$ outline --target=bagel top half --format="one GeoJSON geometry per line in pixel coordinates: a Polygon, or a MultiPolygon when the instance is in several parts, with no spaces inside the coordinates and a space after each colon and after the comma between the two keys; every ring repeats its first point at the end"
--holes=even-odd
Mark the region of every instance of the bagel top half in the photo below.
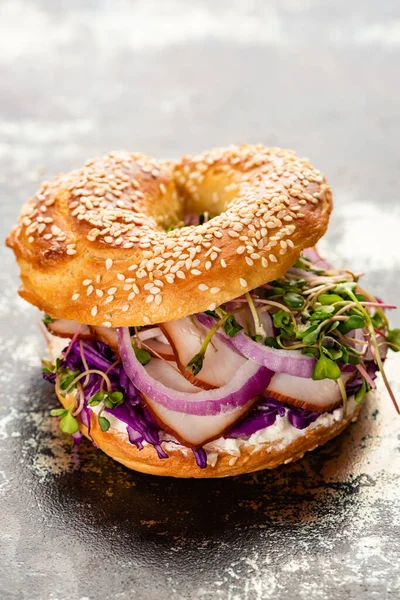
{"type": "Polygon", "coordinates": [[[173,320],[215,307],[285,273],[296,260],[302,249],[314,245],[326,230],[332,206],[331,192],[322,174],[289,150],[244,145],[212,150],[196,156],[186,156],[177,163],[156,160],[139,154],[116,152],[90,161],[82,168],[43,183],[38,193],[24,205],[18,222],[7,238],[7,243],[15,252],[21,271],[22,285],[19,292],[23,298],[55,318],[65,318],[92,325],[116,326],[143,325],[173,320]],[[211,219],[204,224],[180,227],[186,214],[209,212],[211,219]]]}

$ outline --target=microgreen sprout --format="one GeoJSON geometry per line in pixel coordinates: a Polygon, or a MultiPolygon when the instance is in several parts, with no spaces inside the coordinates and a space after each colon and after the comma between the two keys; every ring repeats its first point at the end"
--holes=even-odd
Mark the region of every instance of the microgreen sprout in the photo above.
{"type": "Polygon", "coordinates": [[[245,297],[248,303],[254,322],[254,332],[256,336],[261,336],[261,339],[265,337],[266,335],[264,328],[260,322],[259,315],[257,312],[254,302],[249,292],[245,293],[245,297]]]}
{"type": "Polygon", "coordinates": [[[61,408],[50,411],[50,415],[54,417],[61,417],[60,424],[60,428],[64,433],[73,434],[79,431],[79,422],[72,414],[75,407],[75,402],[71,402],[70,406],[67,408],[61,408]]]}
{"type": "Polygon", "coordinates": [[[132,339],[132,346],[135,353],[135,355],[137,359],[143,366],[147,365],[150,361],[151,359],[151,355],[147,350],[143,348],[138,346],[136,339],[132,339]]]}
{"type": "Polygon", "coordinates": [[[105,408],[113,409],[121,405],[124,401],[124,397],[122,392],[116,391],[110,391],[106,392],[101,390],[92,396],[91,396],[88,401],[89,406],[94,407],[103,404],[99,412],[97,417],[99,425],[102,431],[105,432],[110,428],[110,422],[107,418],[103,416],[103,412],[105,408]]]}
{"type": "MultiPolygon", "coordinates": [[[[186,367],[186,371],[191,372],[195,376],[201,371],[206,351],[211,340],[215,333],[232,317],[232,313],[226,313],[221,308],[222,315],[214,326],[209,330],[202,343],[199,352],[187,363],[186,367]]],[[[219,316],[217,312],[217,316],[219,316]]]]}
{"type": "Polygon", "coordinates": [[[400,329],[390,330],[384,309],[395,307],[376,300],[373,296],[358,286],[358,275],[346,270],[318,268],[305,256],[301,256],[286,275],[261,287],[260,298],[254,298],[258,313],[267,309],[271,314],[276,333],[274,338],[269,337],[264,340],[265,344],[272,347],[292,350],[299,349],[303,354],[315,358],[313,378],[317,380],[327,378],[337,380],[341,393],[345,412],[347,400],[345,385],[341,377],[341,370],[344,365],[352,365],[359,370],[363,378],[363,382],[356,396],[359,402],[374,385],[368,373],[364,356],[369,352],[382,375],[383,379],[397,411],[399,410],[385,373],[379,347],[386,344],[395,351],[400,351],[400,329]],[[362,331],[362,335],[356,334],[357,330],[362,331]]]}

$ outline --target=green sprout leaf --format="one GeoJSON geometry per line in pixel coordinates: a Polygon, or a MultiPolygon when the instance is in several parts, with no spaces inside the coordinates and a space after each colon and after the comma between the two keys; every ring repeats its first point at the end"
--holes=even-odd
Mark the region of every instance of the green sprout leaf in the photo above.
{"type": "Polygon", "coordinates": [[[374,327],[378,329],[380,329],[384,327],[384,322],[380,311],[378,311],[371,317],[371,321],[374,327]]]}
{"type": "Polygon", "coordinates": [[[121,405],[122,404],[124,400],[123,393],[118,391],[114,391],[116,392],[111,392],[108,396],[115,406],[121,405]]]}
{"type": "Polygon", "coordinates": [[[359,302],[365,302],[366,300],[366,296],[362,294],[356,293],[354,294],[355,296],[359,302]]]}
{"type": "Polygon", "coordinates": [[[263,336],[259,334],[255,334],[257,335],[251,336],[251,338],[252,340],[258,343],[262,341],[263,337],[263,336]]]}
{"type": "Polygon", "coordinates": [[[199,353],[194,356],[189,362],[186,366],[186,370],[189,371],[195,376],[201,371],[203,365],[204,355],[199,353]]]}
{"type": "Polygon", "coordinates": [[[304,355],[309,356],[313,358],[319,358],[320,352],[317,348],[313,347],[304,347],[306,348],[302,348],[301,353],[304,355]]]}
{"type": "Polygon", "coordinates": [[[50,315],[46,314],[45,314],[42,320],[44,324],[52,323],[54,320],[50,315]]]}
{"type": "Polygon", "coordinates": [[[389,331],[387,336],[387,340],[391,346],[392,350],[396,352],[400,350],[400,329],[396,328],[398,329],[393,329],[389,331]]]}
{"type": "Polygon", "coordinates": [[[306,346],[313,346],[317,341],[319,337],[320,331],[322,324],[316,325],[318,324],[315,324],[310,327],[301,333],[300,336],[306,346]]]}
{"type": "Polygon", "coordinates": [[[343,300],[344,299],[340,296],[335,294],[322,294],[318,296],[318,302],[319,302],[323,305],[330,305],[337,302],[342,302],[343,300]]]}
{"type": "Polygon", "coordinates": [[[102,402],[105,396],[106,395],[104,391],[101,392],[99,391],[89,398],[88,403],[89,405],[93,407],[96,406],[102,402]]]}
{"type": "Polygon", "coordinates": [[[68,410],[64,408],[57,408],[59,409],[54,409],[50,411],[50,415],[53,417],[61,417],[65,416],[68,412],[68,410]]]}
{"type": "Polygon", "coordinates": [[[283,311],[279,311],[273,315],[273,321],[275,326],[281,330],[280,334],[284,340],[290,340],[294,336],[295,332],[295,328],[290,316],[287,312],[283,311]]]}
{"type": "Polygon", "coordinates": [[[309,264],[307,263],[305,258],[300,258],[294,263],[293,267],[299,269],[308,271],[309,269],[309,264]]]}
{"type": "Polygon", "coordinates": [[[264,341],[265,346],[266,346],[278,349],[280,348],[279,344],[276,342],[275,338],[271,337],[272,336],[267,336],[264,341]]]}
{"type": "Polygon", "coordinates": [[[340,323],[339,321],[333,321],[329,327],[327,331],[328,333],[332,332],[336,329],[337,329],[340,323]]]}
{"type": "Polygon", "coordinates": [[[343,335],[353,330],[363,328],[365,327],[365,319],[358,315],[351,315],[347,320],[340,323],[338,329],[343,335]]]}
{"type": "Polygon", "coordinates": [[[60,429],[65,433],[71,434],[76,433],[79,429],[79,424],[76,418],[71,414],[67,410],[67,414],[61,419],[60,424],[60,429]]]}
{"type": "Polygon", "coordinates": [[[305,303],[304,298],[299,294],[295,292],[291,291],[284,294],[283,299],[285,303],[289,308],[294,309],[299,309],[303,307],[305,303]]]}
{"type": "Polygon", "coordinates": [[[124,398],[122,392],[116,392],[112,392],[106,395],[105,399],[104,400],[104,405],[108,408],[112,409],[117,407],[124,403],[124,398]]]}
{"type": "Polygon", "coordinates": [[[336,380],[341,376],[341,372],[339,366],[332,360],[326,356],[322,352],[314,367],[312,378],[314,380],[321,380],[327,378],[336,380]]]}
{"type": "Polygon", "coordinates": [[[72,382],[80,375],[80,371],[73,371],[69,369],[65,368],[67,369],[62,369],[59,379],[59,386],[61,390],[66,390],[70,387],[69,392],[75,389],[75,385],[71,386],[72,382]]]}
{"type": "Polygon", "coordinates": [[[61,362],[59,358],[57,358],[55,363],[54,365],[51,361],[44,359],[42,359],[42,369],[44,373],[56,373],[59,371],[60,367],[60,362],[61,362]]]}
{"type": "Polygon", "coordinates": [[[135,355],[137,359],[143,366],[147,365],[150,361],[151,360],[151,356],[149,352],[143,348],[140,348],[135,345],[137,344],[133,344],[133,349],[135,353],[135,355]]]}
{"type": "Polygon", "coordinates": [[[232,315],[225,321],[224,326],[224,330],[226,334],[230,337],[233,337],[237,335],[243,328],[235,319],[233,315],[232,315]]]}
{"type": "Polygon", "coordinates": [[[356,365],[361,363],[361,359],[359,357],[349,353],[348,355],[348,359],[347,361],[349,364],[356,365]]]}
{"type": "Polygon", "coordinates": [[[343,346],[331,337],[326,336],[328,337],[324,337],[321,345],[321,349],[325,355],[329,357],[331,360],[335,361],[343,356],[343,346]]]}
{"type": "Polygon", "coordinates": [[[362,401],[368,391],[368,388],[365,380],[363,380],[363,383],[361,387],[357,392],[355,395],[355,401],[359,403],[362,401]]]}
{"type": "Polygon", "coordinates": [[[264,294],[265,298],[270,299],[272,299],[280,297],[284,295],[286,290],[280,287],[275,287],[273,288],[264,290],[264,294]]]}
{"type": "Polygon", "coordinates": [[[102,416],[98,416],[98,422],[101,429],[104,432],[108,431],[108,430],[110,427],[110,422],[107,418],[102,416]]]}
{"type": "Polygon", "coordinates": [[[313,314],[311,315],[310,320],[311,322],[325,320],[331,316],[332,316],[335,311],[335,307],[331,305],[325,305],[317,308],[313,314]]]}

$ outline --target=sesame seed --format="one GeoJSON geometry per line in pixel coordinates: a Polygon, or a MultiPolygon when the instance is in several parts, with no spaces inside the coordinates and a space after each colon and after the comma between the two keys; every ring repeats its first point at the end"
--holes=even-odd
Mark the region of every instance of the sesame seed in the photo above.
{"type": "Polygon", "coordinates": [[[238,280],[240,281],[240,285],[243,287],[247,287],[247,281],[245,279],[241,278],[238,280]]]}
{"type": "Polygon", "coordinates": [[[254,261],[250,258],[246,256],[245,259],[246,263],[250,266],[253,266],[254,265],[254,261]]]}
{"type": "Polygon", "coordinates": [[[275,263],[278,262],[277,257],[276,259],[275,255],[271,254],[270,253],[269,258],[270,261],[275,263]]]}
{"type": "Polygon", "coordinates": [[[105,299],[105,304],[109,304],[110,303],[114,300],[114,296],[110,295],[112,296],[107,296],[106,301],[105,299]]]}
{"type": "Polygon", "coordinates": [[[214,302],[209,305],[207,310],[212,311],[214,311],[217,306],[217,304],[218,303],[214,302]]]}
{"type": "Polygon", "coordinates": [[[202,274],[202,272],[200,270],[196,269],[192,269],[191,272],[193,275],[198,276],[202,274]]]}
{"type": "Polygon", "coordinates": [[[207,291],[209,288],[209,286],[203,283],[202,283],[198,285],[198,289],[202,291],[207,291]]]}
{"type": "Polygon", "coordinates": [[[124,281],[125,279],[125,275],[121,273],[117,273],[117,279],[121,281],[124,281]]]}
{"type": "Polygon", "coordinates": [[[105,321],[101,323],[103,324],[102,325],[109,328],[110,326],[111,328],[112,324],[110,321],[105,321]]]}
{"type": "Polygon", "coordinates": [[[98,297],[102,297],[104,293],[102,290],[98,289],[96,289],[96,294],[98,297]]]}
{"type": "Polygon", "coordinates": [[[87,289],[87,296],[90,296],[94,289],[93,285],[89,285],[87,289]]]}
{"type": "Polygon", "coordinates": [[[74,293],[71,298],[73,300],[71,301],[76,301],[80,296],[80,294],[78,293],[74,293]]]}
{"type": "Polygon", "coordinates": [[[94,318],[97,314],[97,310],[98,312],[97,306],[93,306],[91,310],[91,314],[94,318]]]}
{"type": "Polygon", "coordinates": [[[264,257],[261,258],[261,263],[264,268],[267,268],[268,266],[268,262],[266,258],[264,257]]]}
{"type": "Polygon", "coordinates": [[[121,310],[123,311],[121,312],[127,312],[129,309],[129,304],[124,304],[126,305],[123,305],[121,310]]]}
{"type": "Polygon", "coordinates": [[[155,303],[156,305],[160,305],[162,301],[162,297],[161,294],[159,294],[155,296],[155,303]]]}
{"type": "Polygon", "coordinates": [[[86,279],[82,282],[84,286],[87,286],[91,284],[92,282],[92,280],[90,279],[86,279]]]}
{"type": "Polygon", "coordinates": [[[105,261],[105,265],[107,270],[111,269],[113,262],[111,258],[109,258],[105,261]]]}
{"type": "Polygon", "coordinates": [[[236,249],[236,253],[240,255],[241,254],[243,254],[246,248],[244,247],[246,246],[240,246],[236,249]]]}
{"type": "Polygon", "coordinates": [[[116,293],[117,289],[116,287],[112,287],[108,289],[107,294],[110,295],[114,295],[116,293]]]}
{"type": "MultiPolygon", "coordinates": [[[[70,248],[66,250],[66,254],[70,255],[74,255],[78,252],[75,250],[70,248]]],[[[32,240],[33,242],[33,239],[32,240]]]]}
{"type": "Polygon", "coordinates": [[[221,290],[222,289],[218,287],[214,287],[210,289],[210,293],[213,294],[219,293],[221,290]]]}
{"type": "Polygon", "coordinates": [[[153,302],[154,298],[154,296],[150,294],[150,295],[147,296],[145,301],[146,303],[150,303],[153,302]]]}

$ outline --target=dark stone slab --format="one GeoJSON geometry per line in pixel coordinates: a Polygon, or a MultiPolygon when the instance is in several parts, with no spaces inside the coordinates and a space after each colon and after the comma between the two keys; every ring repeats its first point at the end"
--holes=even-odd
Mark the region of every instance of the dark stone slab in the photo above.
{"type": "MultiPolygon", "coordinates": [[[[0,3],[0,173],[2,238],[15,220],[21,203],[36,189],[40,180],[81,164],[87,157],[122,147],[166,158],[214,146],[245,141],[294,147],[325,172],[334,190],[336,208],[327,237],[321,245],[331,259],[366,273],[365,284],[392,303],[400,296],[399,233],[400,229],[399,176],[399,3],[328,1],[217,2],[209,0],[194,3],[154,0],[147,2],[73,0],[69,2],[10,0],[0,3]]],[[[399,423],[382,385],[368,400],[358,422],[336,440],[297,463],[274,471],[219,481],[183,481],[151,477],[126,470],[85,442],[75,449],[47,413],[56,403],[51,386],[41,381],[39,359],[45,348],[36,325],[37,312],[15,296],[19,276],[11,253],[2,248],[0,315],[1,320],[0,381],[0,597],[6,600],[140,598],[256,600],[265,599],[377,599],[399,597],[399,423]]],[[[400,393],[399,360],[388,360],[388,376],[400,393]]],[[[398,313],[391,320],[400,326],[398,313]]]]}

